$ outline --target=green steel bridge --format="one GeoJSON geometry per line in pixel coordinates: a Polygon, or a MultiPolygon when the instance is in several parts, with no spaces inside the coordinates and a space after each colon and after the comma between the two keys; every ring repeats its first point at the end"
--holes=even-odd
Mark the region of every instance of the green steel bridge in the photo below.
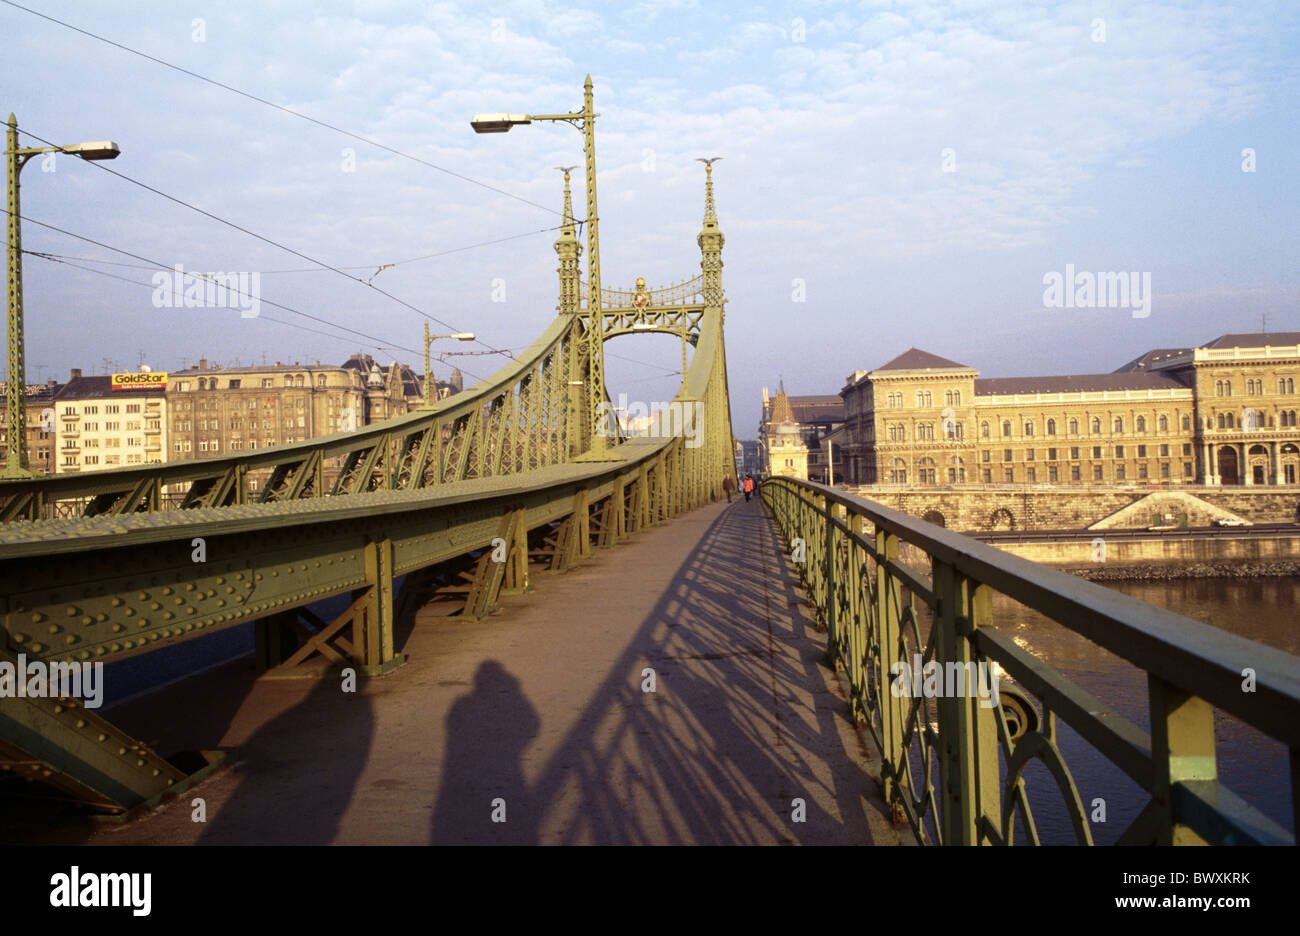
{"type": "MultiPolygon", "coordinates": [[[[566,186],[559,315],[529,349],[494,376],[431,407],[354,432],[244,455],[3,483],[0,488],[1,661],[70,664],[117,661],[254,621],[259,669],[279,675],[340,670],[402,680],[393,624],[432,598],[455,600],[462,618],[481,619],[543,569],[563,573],[586,557],[719,499],[735,466],[723,334],[722,245],[708,176],[699,277],[669,289],[602,292],[584,306],[566,186]],[[602,361],[605,341],[646,331],[674,335],[694,350],[674,403],[703,415],[694,431],[627,439],[609,431],[602,361]],[[346,595],[347,609],[326,621],[312,607],[346,595]]],[[[841,492],[806,482],[774,478],[760,490],[826,636],[826,661],[844,672],[855,718],[878,748],[882,791],[899,821],[925,843],[1013,844],[1016,816],[1028,840],[1038,840],[1024,770],[1033,760],[1045,765],[1068,809],[1078,842],[1092,844],[1088,812],[1058,743],[1058,723],[1068,725],[1148,793],[1149,802],[1121,839],[1127,843],[1295,843],[1295,835],[1219,784],[1215,747],[1216,709],[1252,725],[1288,748],[1292,809],[1300,800],[1300,660],[841,492]],[[1145,731],[1017,645],[992,616],[992,592],[1005,593],[1147,672],[1151,731],[1145,731]],[[996,663],[1011,679],[997,708],[974,698],[899,698],[890,692],[892,668],[916,654],[941,666],[996,663]]],[[[173,798],[210,772],[183,769],[72,698],[0,697],[0,770],[49,785],[104,814],[127,814],[173,798]]]]}

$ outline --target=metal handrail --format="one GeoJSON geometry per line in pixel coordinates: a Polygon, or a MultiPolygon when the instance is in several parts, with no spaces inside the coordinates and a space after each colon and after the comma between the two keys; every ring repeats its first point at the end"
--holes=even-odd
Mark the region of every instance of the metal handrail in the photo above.
{"type": "Polygon", "coordinates": [[[1061,719],[1150,793],[1151,800],[1120,842],[1259,842],[1295,844],[1295,836],[1218,784],[1214,749],[1214,708],[1232,714],[1291,748],[1291,765],[1300,764],[1300,658],[1024,559],[873,502],[811,482],[776,477],[763,483],[761,493],[786,539],[806,555],[799,567],[809,598],[828,631],[828,656],[849,673],[855,712],[868,725],[884,757],[882,780],[887,796],[923,842],[1011,844],[1015,813],[1032,841],[1039,840],[1021,771],[1031,758],[1045,762],[1060,786],[1079,841],[1092,844],[1089,820],[1056,740],[1056,720],[1061,719]],[[1145,670],[1149,679],[1152,732],[1150,736],[998,631],[992,613],[992,592],[1002,593],[1145,670]],[[996,663],[1037,699],[1043,713],[1021,711],[1022,717],[1043,725],[1018,735],[1008,726],[1007,706],[981,706],[974,697],[936,700],[933,720],[928,699],[901,699],[891,694],[891,673],[914,652],[941,667],[996,663]],[[925,571],[899,559],[905,545],[931,566],[925,571]],[[922,643],[924,608],[933,619],[929,639],[922,643]],[[936,786],[930,766],[936,757],[940,777],[936,786]]]}

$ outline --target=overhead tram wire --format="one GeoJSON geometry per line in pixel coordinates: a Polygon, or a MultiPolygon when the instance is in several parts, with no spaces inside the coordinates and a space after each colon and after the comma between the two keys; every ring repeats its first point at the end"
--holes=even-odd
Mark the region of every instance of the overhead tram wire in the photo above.
{"type": "MultiPolygon", "coordinates": [[[[438,165],[424,159],[399,150],[377,141],[283,106],[232,86],[228,85],[94,33],[9,0],[0,0],[0,2],[119,49],[256,102],[369,145],[472,184],[523,203],[557,215],[562,215],[562,212],[438,165]]],[[[367,286],[408,307],[427,318],[449,328],[455,327],[418,309],[377,287],[358,278],[348,276],[348,278],[367,286]]],[[[185,203],[155,189],[149,189],[159,194],[242,231],[245,230],[233,224],[185,203]]],[[[314,263],[319,262],[298,252],[248,231],[244,232],[304,258],[314,263]]],[[[150,187],[105,167],[97,161],[95,165],[120,177],[146,188],[150,187]]],[[[341,269],[325,264],[320,264],[323,268],[346,275],[341,269]]],[[[433,254],[426,257],[415,258],[411,261],[430,258],[441,254],[433,254]]],[[[491,349],[487,343],[476,338],[477,342],[491,349]]],[[[365,269],[370,267],[354,267],[353,269],[365,269]]],[[[42,139],[32,134],[28,134],[37,139],[42,139]]],[[[55,145],[43,140],[48,145],[55,145]]]]}
{"type": "MultiPolygon", "coordinates": [[[[405,351],[412,354],[421,354],[421,352],[316,316],[270,300],[258,297],[259,301],[291,313],[378,343],[375,348],[387,346],[405,351]]],[[[174,267],[166,266],[152,259],[93,239],[23,215],[18,216],[23,222],[37,225],[75,239],[151,264],[158,270],[171,271],[174,267]]],[[[191,273],[181,274],[205,282],[205,278],[191,273]]],[[[227,289],[244,296],[243,290],[227,289]]],[[[0,209],[4,214],[9,215],[8,209],[0,209]]]]}
{"type": "Polygon", "coordinates": [[[147,60],[306,121],[456,178],[556,215],[562,215],[562,212],[425,160],[329,123],[307,115],[197,73],[40,12],[23,6],[10,0],[0,0],[0,2],[147,60]]]}
{"type": "MultiPolygon", "coordinates": [[[[340,269],[216,215],[183,200],[107,167],[96,161],[91,164],[115,176],[220,223],[338,274],[349,280],[371,289],[426,318],[452,330],[457,330],[455,326],[430,314],[361,278],[352,276],[340,269]]],[[[58,145],[24,129],[24,134],[49,146],[58,145]]],[[[494,351],[499,350],[476,338],[475,341],[494,351]]]]}
{"type": "MultiPolygon", "coordinates": [[[[40,252],[23,249],[23,253],[50,262],[61,264],[98,275],[147,288],[154,289],[153,284],[134,280],[105,271],[83,266],[68,259],[40,252]]],[[[330,333],[292,322],[267,316],[259,315],[257,318],[313,333],[336,340],[353,344],[352,338],[330,333]]],[[[392,351],[397,349],[374,345],[374,350],[392,351]]],[[[133,268],[152,269],[152,267],[132,264],[133,268]]]]}
{"type": "MultiPolygon", "coordinates": [[[[441,251],[403,260],[396,261],[381,265],[387,268],[435,258],[482,247],[495,245],[513,240],[558,230],[562,225],[530,231],[441,251]]],[[[153,269],[146,265],[124,263],[96,258],[78,257],[51,254],[50,258],[145,269],[153,269]]],[[[311,267],[276,270],[256,271],[263,275],[320,272],[330,272],[326,267],[311,267]]],[[[350,266],[338,266],[339,270],[374,270],[379,264],[369,263],[364,265],[350,266]]],[[[491,350],[483,354],[497,353],[491,350]]]]}

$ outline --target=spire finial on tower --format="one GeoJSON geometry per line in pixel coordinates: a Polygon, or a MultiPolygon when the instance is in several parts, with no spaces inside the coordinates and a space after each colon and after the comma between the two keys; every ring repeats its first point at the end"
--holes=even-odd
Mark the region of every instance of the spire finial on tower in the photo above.
{"type": "Polygon", "coordinates": [[[578,259],[582,251],[576,235],[571,202],[570,172],[578,167],[554,167],[564,173],[564,197],[562,223],[560,235],[554,246],[560,260],[560,303],[557,307],[561,312],[575,313],[578,309],[580,302],[578,259]]]}
{"type": "Polygon", "coordinates": [[[574,165],[569,167],[553,167],[564,173],[564,195],[562,229],[562,233],[572,233],[575,223],[572,212],[571,201],[570,178],[571,171],[579,167],[574,165]]]}
{"type": "Polygon", "coordinates": [[[704,163],[706,167],[706,195],[704,219],[704,223],[712,222],[716,223],[716,215],[711,174],[713,163],[721,159],[723,157],[712,157],[710,158],[697,158],[697,161],[704,163]]]}

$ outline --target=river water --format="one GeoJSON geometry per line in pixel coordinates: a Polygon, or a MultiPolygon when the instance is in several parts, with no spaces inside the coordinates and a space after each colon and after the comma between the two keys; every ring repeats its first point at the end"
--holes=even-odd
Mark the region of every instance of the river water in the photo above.
{"type": "MultiPolygon", "coordinates": [[[[1105,586],[1293,655],[1300,656],[1300,577],[1243,579],[1192,579],[1151,582],[1107,582],[1105,586]]],[[[1146,673],[1059,625],[999,595],[994,600],[994,625],[1013,636],[1021,647],[1040,657],[1145,731],[1149,731],[1146,673]]],[[[1216,711],[1216,752],[1220,781],[1279,824],[1294,832],[1286,747],[1236,719],[1216,711]]],[[[1105,822],[1089,822],[1096,844],[1113,844],[1148,801],[1145,792],[1059,719],[1058,744],[1071,772],[1086,813],[1101,815],[1094,801],[1104,800],[1105,822]]],[[[1039,834],[1045,843],[1068,843],[1077,840],[1056,783],[1044,765],[1034,762],[1024,773],[1039,834]]],[[[1023,841],[1023,829],[1018,822],[1017,841],[1023,841]]]]}

